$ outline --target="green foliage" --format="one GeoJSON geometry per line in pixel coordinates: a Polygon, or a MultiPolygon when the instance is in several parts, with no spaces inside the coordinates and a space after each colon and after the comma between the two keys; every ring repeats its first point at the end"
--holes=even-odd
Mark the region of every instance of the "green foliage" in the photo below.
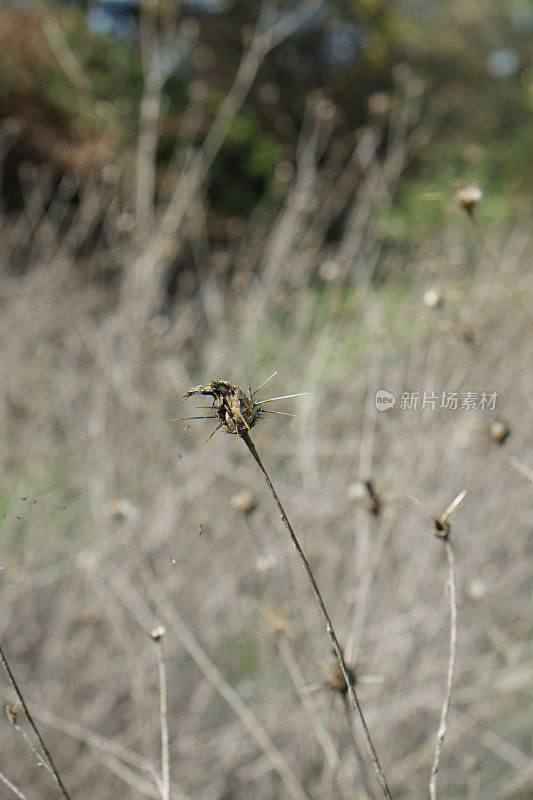
{"type": "MultiPolygon", "coordinates": [[[[471,0],[401,4],[385,0],[356,0],[328,3],[319,15],[270,53],[245,104],[233,121],[227,138],[213,165],[207,193],[215,210],[224,216],[248,215],[269,188],[269,202],[277,203],[287,187],[275,184],[276,164],[294,161],[307,95],[317,90],[334,101],[340,112],[330,140],[333,148],[367,120],[368,100],[375,92],[395,93],[407,75],[418,76],[425,84],[423,120],[438,120],[431,142],[418,155],[400,183],[396,210],[383,220],[384,233],[393,245],[416,240],[449,218],[449,203],[420,198],[449,192],[455,180],[477,180],[483,188],[493,216],[503,222],[516,211],[514,196],[528,193],[533,176],[530,155],[532,144],[533,73],[528,65],[526,6],[492,0],[483,5],[471,0]],[[518,62],[508,75],[492,75],[488,67],[491,56],[506,48],[518,62]],[[347,31],[353,34],[352,50],[342,51],[342,37],[347,31]]],[[[91,133],[107,133],[126,150],[136,139],[143,78],[138,41],[116,34],[98,34],[88,28],[82,7],[50,4],[21,10],[7,4],[0,16],[6,37],[0,50],[0,102],[10,103],[14,92],[25,92],[41,103],[46,114],[60,114],[67,121],[82,121],[91,133]],[[42,37],[41,17],[55,12],[62,32],[88,82],[87,92],[72,84],[42,37]]],[[[197,14],[199,37],[190,57],[165,83],[158,160],[162,170],[181,146],[201,140],[234,78],[242,53],[242,29],[255,21],[259,3],[234,2],[223,5],[216,14],[197,14]],[[193,81],[205,85],[205,101],[196,108],[201,119],[194,133],[179,132],[184,110],[192,98],[189,88],[193,81]]]]}

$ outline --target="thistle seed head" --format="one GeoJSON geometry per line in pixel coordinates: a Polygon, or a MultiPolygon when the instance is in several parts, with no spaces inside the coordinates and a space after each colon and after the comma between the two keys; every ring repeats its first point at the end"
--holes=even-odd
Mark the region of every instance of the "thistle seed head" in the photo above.
{"type": "Polygon", "coordinates": [[[230,500],[230,505],[237,511],[245,515],[251,514],[257,506],[257,497],[254,491],[250,490],[245,490],[232,496],[230,500]]]}
{"type": "Polygon", "coordinates": [[[462,184],[457,187],[456,196],[456,200],[459,206],[465,210],[468,214],[472,214],[477,205],[481,202],[483,194],[481,189],[478,186],[470,184],[462,184]]]}
{"type": "Polygon", "coordinates": [[[501,419],[497,419],[492,422],[489,430],[491,439],[495,442],[500,445],[504,444],[504,443],[509,436],[511,432],[509,425],[505,421],[501,419]]]}
{"type": "Polygon", "coordinates": [[[439,519],[434,519],[434,532],[436,536],[442,539],[446,539],[448,537],[451,530],[451,525],[447,520],[439,519]]]}
{"type": "Polygon", "coordinates": [[[152,638],[155,642],[159,642],[164,636],[166,632],[166,630],[164,626],[159,626],[155,628],[150,632],[151,639],[152,638]]]}
{"type": "Polygon", "coordinates": [[[276,371],[252,392],[251,388],[245,390],[224,380],[214,380],[207,386],[199,385],[188,390],[184,397],[186,399],[194,395],[211,396],[212,400],[211,410],[214,414],[195,417],[179,418],[165,421],[173,421],[187,419],[211,419],[218,420],[218,425],[204,441],[205,444],[219,429],[224,427],[227,433],[238,435],[245,438],[261,414],[268,414],[293,417],[298,415],[264,408],[266,404],[285,399],[297,397],[307,394],[306,392],[286,395],[265,399],[254,400],[256,395],[277,373],[276,371]]]}
{"type": "Polygon", "coordinates": [[[212,397],[213,401],[212,407],[220,423],[219,427],[224,426],[227,433],[239,435],[251,429],[256,422],[261,411],[260,404],[255,403],[252,396],[251,390],[245,390],[231,384],[225,380],[214,380],[207,386],[199,386],[189,389],[184,396],[185,399],[198,394],[212,397]]]}
{"type": "MultiPolygon", "coordinates": [[[[341,664],[337,664],[334,669],[333,674],[329,682],[329,686],[332,690],[344,695],[348,692],[348,686],[340,665],[341,664]]],[[[347,671],[353,685],[356,686],[356,676],[355,671],[352,667],[347,667],[347,671]]]]}

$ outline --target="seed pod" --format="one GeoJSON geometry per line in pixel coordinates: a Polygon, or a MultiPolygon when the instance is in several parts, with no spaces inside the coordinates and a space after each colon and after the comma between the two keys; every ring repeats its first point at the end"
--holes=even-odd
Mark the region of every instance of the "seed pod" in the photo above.
{"type": "MultiPolygon", "coordinates": [[[[348,690],[348,686],[340,665],[341,664],[337,664],[334,669],[333,674],[329,683],[329,687],[333,690],[342,694],[346,694],[348,690]]],[[[356,677],[355,670],[350,667],[347,667],[347,672],[354,687],[356,683],[356,677]]]]}
{"type": "Polygon", "coordinates": [[[456,193],[456,200],[459,206],[465,210],[468,214],[472,214],[477,205],[481,202],[483,194],[479,186],[466,184],[458,186],[456,193]]]}

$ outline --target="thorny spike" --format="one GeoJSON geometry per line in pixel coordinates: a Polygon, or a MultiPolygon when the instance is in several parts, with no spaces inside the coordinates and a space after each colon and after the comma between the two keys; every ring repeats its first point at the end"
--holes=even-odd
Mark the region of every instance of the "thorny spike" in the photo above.
{"type": "Polygon", "coordinates": [[[165,419],[161,422],[180,421],[202,420],[204,419],[216,419],[216,417],[210,416],[196,416],[198,417],[177,418],[165,419]]]}
{"type": "Polygon", "coordinates": [[[273,378],[278,374],[278,371],[276,371],[268,378],[258,387],[257,387],[251,395],[252,397],[262,388],[273,378]]]}
{"type": "Polygon", "coordinates": [[[224,423],[221,422],[203,441],[203,444],[206,445],[214,434],[222,427],[224,423]]]}
{"type": "Polygon", "coordinates": [[[408,493],[409,498],[427,514],[434,521],[435,532],[438,537],[445,539],[447,538],[450,532],[451,528],[450,524],[447,520],[463,499],[467,493],[466,490],[462,490],[447,508],[440,517],[433,516],[414,495],[408,493]]]}
{"type": "Polygon", "coordinates": [[[266,403],[284,399],[287,399],[295,397],[304,396],[310,394],[307,392],[303,392],[301,393],[289,394],[289,395],[271,398],[270,399],[257,401],[256,405],[261,405],[266,403]]]}
{"type": "Polygon", "coordinates": [[[467,490],[463,489],[452,502],[447,508],[441,516],[439,520],[444,523],[462,501],[467,493],[467,490]]]}
{"type": "Polygon", "coordinates": [[[433,514],[421,503],[421,501],[409,492],[408,491],[407,495],[412,502],[416,505],[422,510],[423,510],[425,514],[433,520],[435,520],[435,518],[433,514]]]}
{"type": "Polygon", "coordinates": [[[268,410],[264,410],[263,414],[264,413],[265,413],[288,416],[296,418],[301,418],[301,415],[298,415],[286,412],[272,411],[268,410]]]}

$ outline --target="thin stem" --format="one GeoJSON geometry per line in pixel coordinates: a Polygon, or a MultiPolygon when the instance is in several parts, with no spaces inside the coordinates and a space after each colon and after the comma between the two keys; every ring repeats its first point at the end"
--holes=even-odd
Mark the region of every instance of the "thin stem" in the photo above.
{"type": "MultiPolygon", "coordinates": [[[[336,747],[319,714],[311,695],[311,691],[305,680],[291,647],[290,641],[285,632],[279,632],[275,639],[282,659],[290,675],[302,705],[306,713],[326,756],[329,765],[337,780],[341,762],[336,747]]],[[[318,686],[323,690],[323,684],[318,686]]]]}
{"type": "Polygon", "coordinates": [[[437,776],[439,768],[441,752],[447,730],[447,721],[453,687],[457,650],[457,618],[458,614],[455,571],[453,550],[450,541],[446,537],[445,546],[449,571],[448,578],[450,609],[450,638],[448,667],[445,696],[442,707],[440,720],[430,777],[429,790],[431,800],[436,800],[437,796],[436,790],[437,776]]]}
{"type": "Polygon", "coordinates": [[[3,651],[0,645],[0,660],[5,670],[9,680],[17,696],[25,715],[37,738],[41,748],[48,762],[53,773],[53,776],[58,785],[63,797],[67,800],[71,800],[70,796],[67,791],[56,768],[51,756],[35,723],[23,697],[22,693],[10,668],[3,651]]]}
{"type": "Polygon", "coordinates": [[[13,726],[21,736],[23,740],[31,750],[38,760],[39,765],[41,765],[55,778],[53,771],[41,752],[34,746],[26,732],[22,728],[16,721],[15,719],[10,719],[10,721],[13,726]]]}
{"type": "Polygon", "coordinates": [[[351,704],[360,722],[366,742],[369,754],[385,800],[392,800],[391,794],[368,730],[352,679],[348,670],[341,647],[339,643],[328,612],[308,561],[267,472],[247,431],[243,431],[239,434],[248,448],[264,477],[268,487],[280,512],[282,521],[290,536],[293,544],[304,566],[316,600],[319,606],[323,619],[340,667],[348,688],[351,704]]]}
{"type": "Polygon", "coordinates": [[[14,795],[22,800],[28,800],[27,796],[24,794],[0,771],[0,779],[11,791],[14,795]]]}
{"type": "Polygon", "coordinates": [[[352,724],[352,717],[349,706],[348,700],[346,694],[342,694],[342,700],[347,720],[350,736],[352,743],[361,778],[366,794],[370,800],[374,800],[374,793],[369,785],[367,774],[366,765],[359,748],[358,744],[352,724]]]}
{"type": "Polygon", "coordinates": [[[164,657],[162,640],[156,641],[159,672],[160,704],[161,753],[162,784],[161,789],[162,800],[169,800],[170,796],[169,755],[169,735],[167,711],[167,688],[166,667],[164,657]]]}

